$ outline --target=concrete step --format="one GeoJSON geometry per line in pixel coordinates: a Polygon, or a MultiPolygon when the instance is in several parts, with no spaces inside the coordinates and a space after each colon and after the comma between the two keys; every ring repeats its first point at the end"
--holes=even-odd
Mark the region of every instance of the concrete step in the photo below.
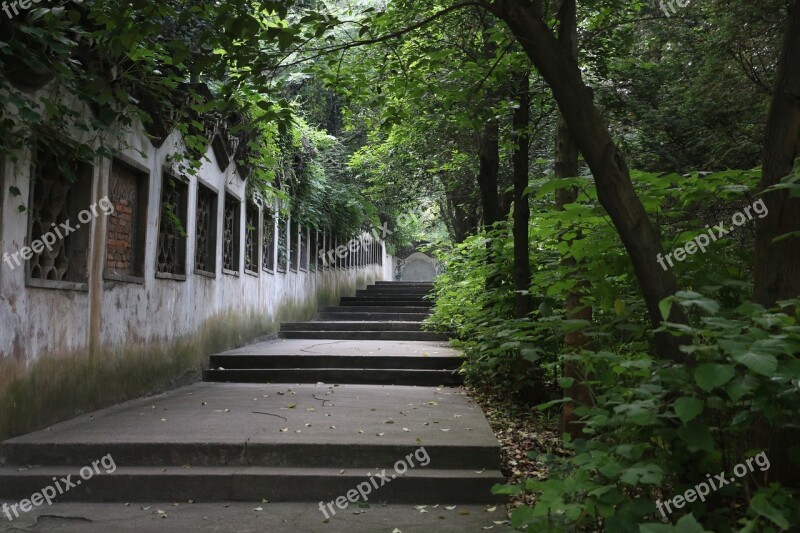
{"type": "Polygon", "coordinates": [[[415,331],[323,331],[303,330],[301,331],[280,331],[279,337],[285,339],[322,339],[345,340],[387,340],[410,341],[449,341],[449,335],[431,332],[415,331]]]}
{"type": "Polygon", "coordinates": [[[421,323],[412,321],[310,321],[308,322],[289,322],[281,324],[280,331],[421,331],[421,323]]]}
{"type": "Polygon", "coordinates": [[[413,294],[402,292],[367,291],[361,291],[357,291],[355,296],[360,298],[383,299],[411,299],[427,301],[429,300],[427,293],[413,294]]]}
{"type": "Polygon", "coordinates": [[[413,296],[418,296],[420,297],[425,296],[431,293],[428,289],[418,288],[400,288],[376,286],[368,286],[366,289],[360,290],[358,292],[370,294],[378,293],[387,294],[407,294],[413,296]]]}
{"type": "Polygon", "coordinates": [[[349,306],[325,307],[320,311],[326,313],[351,313],[355,312],[362,313],[401,313],[422,314],[429,315],[431,311],[430,306],[372,306],[360,305],[357,310],[349,306]]]}
{"type": "Polygon", "coordinates": [[[377,321],[384,320],[409,321],[422,322],[430,315],[426,313],[392,313],[388,312],[384,313],[352,311],[352,308],[347,308],[342,312],[321,312],[316,315],[316,320],[335,321],[377,321]]]}
{"type": "Polygon", "coordinates": [[[414,356],[402,355],[354,355],[350,356],[334,355],[225,355],[211,355],[209,367],[214,370],[221,368],[228,370],[243,369],[311,369],[317,368],[330,369],[398,369],[421,370],[453,370],[459,368],[463,360],[459,357],[414,356]]]}
{"type": "Polygon", "coordinates": [[[372,306],[395,307],[433,307],[433,301],[393,298],[373,298],[351,297],[343,297],[341,300],[341,306],[372,306]]]}
{"type": "Polygon", "coordinates": [[[422,287],[426,288],[433,289],[434,285],[433,282],[409,282],[387,281],[377,281],[373,284],[377,286],[396,287],[422,287]]]}
{"type": "Polygon", "coordinates": [[[420,466],[397,475],[391,466],[370,469],[310,468],[261,467],[161,467],[145,466],[137,467],[121,466],[112,474],[103,473],[83,481],[78,474],[80,467],[48,466],[21,471],[12,466],[0,468],[0,498],[25,499],[54,483],[52,477],[60,479],[70,475],[77,486],[59,496],[58,501],[86,501],[119,502],[163,500],[204,502],[215,501],[293,501],[326,502],[346,494],[361,483],[375,480],[369,499],[370,503],[436,504],[441,502],[456,503],[483,503],[504,500],[491,494],[491,486],[506,482],[499,471],[433,469],[420,466]],[[386,467],[386,480],[375,476],[386,467]]]}
{"type": "MultiPolygon", "coordinates": [[[[3,448],[7,465],[46,465],[63,468],[69,465],[90,465],[96,460],[110,454],[118,467],[223,467],[308,468],[367,469],[382,465],[390,465],[416,448],[408,445],[392,444],[361,444],[326,442],[315,443],[305,442],[280,443],[274,442],[225,442],[221,438],[215,442],[137,442],[133,439],[126,442],[73,442],[20,444],[6,443],[3,448]]],[[[497,446],[428,444],[424,446],[431,465],[443,470],[476,470],[499,467],[497,446]]],[[[16,468],[21,473],[37,471],[36,467],[16,468]]],[[[0,491],[4,490],[0,481],[0,491]]]]}
{"type": "Polygon", "coordinates": [[[391,298],[393,297],[405,299],[424,299],[428,296],[429,292],[422,292],[414,293],[405,291],[383,290],[356,290],[356,297],[379,298],[391,298]]]}
{"type": "Polygon", "coordinates": [[[397,368],[393,369],[355,368],[348,369],[326,368],[240,369],[229,369],[221,370],[213,369],[203,371],[203,380],[209,382],[238,383],[313,383],[381,385],[436,386],[442,385],[455,386],[463,384],[463,377],[451,370],[397,368]]]}

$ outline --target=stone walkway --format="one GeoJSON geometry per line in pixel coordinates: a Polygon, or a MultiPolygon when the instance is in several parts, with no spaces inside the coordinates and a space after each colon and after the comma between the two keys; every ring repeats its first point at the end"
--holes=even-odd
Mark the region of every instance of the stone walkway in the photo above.
{"type": "Polygon", "coordinates": [[[200,383],[164,394],[121,404],[3,443],[0,473],[0,496],[12,505],[71,475],[75,486],[57,496],[60,503],[39,508],[10,521],[0,513],[0,527],[31,531],[97,531],[106,530],[159,531],[459,531],[502,530],[505,511],[500,498],[490,495],[493,484],[505,482],[500,473],[499,446],[480,408],[459,387],[406,385],[453,378],[459,353],[411,326],[396,330],[390,323],[418,324],[422,317],[396,321],[398,314],[417,314],[424,291],[419,286],[374,286],[343,303],[346,308],[384,308],[376,311],[322,311],[318,320],[283,328],[292,338],[253,345],[214,356],[205,377],[217,382],[200,383]],[[379,320],[353,320],[349,313],[374,313],[379,320]],[[352,332],[375,335],[361,340],[345,338],[352,332]],[[314,338],[296,338],[297,331],[314,331],[314,338]],[[266,383],[276,377],[294,377],[287,383],[266,383]],[[386,331],[402,334],[386,341],[386,331]]]}

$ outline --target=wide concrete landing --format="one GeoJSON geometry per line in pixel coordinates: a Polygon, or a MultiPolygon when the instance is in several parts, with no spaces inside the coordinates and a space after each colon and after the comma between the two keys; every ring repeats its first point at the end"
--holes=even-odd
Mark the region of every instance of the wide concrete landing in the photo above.
{"type": "Polygon", "coordinates": [[[500,473],[498,443],[479,407],[459,388],[358,385],[275,385],[200,383],[164,394],[120,404],[3,443],[0,453],[0,497],[24,499],[51,483],[52,477],[77,476],[79,469],[111,454],[117,470],[99,475],[59,497],[64,501],[92,501],[121,502],[148,499],[184,501],[317,501],[334,499],[385,468],[393,481],[376,492],[375,501],[393,503],[473,503],[499,501],[491,493],[492,485],[505,482],[500,473]],[[419,450],[415,467],[391,474],[398,461],[419,450]]]}
{"type": "Polygon", "coordinates": [[[365,444],[414,446],[419,440],[426,445],[477,445],[496,446],[497,441],[478,405],[460,388],[447,388],[356,385],[285,385],[199,383],[156,396],[135,400],[82,416],[47,429],[6,441],[2,448],[7,457],[10,450],[23,452],[32,446],[82,444],[106,445],[144,443],[220,443],[241,445],[263,443],[365,444]]]}
{"type": "Polygon", "coordinates": [[[282,355],[299,356],[316,355],[359,356],[378,355],[382,356],[461,357],[461,353],[450,347],[447,342],[427,341],[389,341],[375,340],[369,341],[335,340],[278,339],[248,345],[244,347],[224,352],[218,355],[282,355]]]}
{"type": "Polygon", "coordinates": [[[58,504],[33,511],[11,522],[0,516],[0,531],[56,531],[65,533],[150,532],[181,532],[295,533],[299,532],[318,533],[393,533],[456,533],[488,531],[512,531],[505,518],[505,507],[501,505],[484,506],[470,505],[447,506],[443,504],[419,508],[409,505],[371,505],[365,508],[352,505],[344,511],[340,510],[326,522],[316,503],[233,503],[220,502],[212,504],[162,503],[131,503],[113,504],[72,503],[58,504]]]}

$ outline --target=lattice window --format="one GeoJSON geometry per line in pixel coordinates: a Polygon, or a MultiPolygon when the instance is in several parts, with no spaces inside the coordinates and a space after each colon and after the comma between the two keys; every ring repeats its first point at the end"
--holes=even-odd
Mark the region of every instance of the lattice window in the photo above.
{"type": "Polygon", "coordinates": [[[289,245],[290,269],[295,272],[298,270],[299,260],[299,248],[298,244],[299,240],[299,228],[298,223],[292,222],[290,227],[289,240],[290,238],[289,245]]]}
{"type": "Polygon", "coordinates": [[[158,273],[177,276],[186,276],[186,235],[188,188],[186,183],[165,172],[163,183],[161,203],[161,210],[157,248],[156,269],[158,273]]]}
{"type": "Polygon", "coordinates": [[[299,245],[299,268],[302,270],[307,271],[309,267],[308,260],[308,229],[303,227],[300,228],[299,245]]]}
{"type": "Polygon", "coordinates": [[[327,252],[329,248],[329,243],[327,235],[325,233],[321,233],[319,237],[320,241],[319,248],[315,256],[317,259],[317,267],[319,271],[324,271],[326,267],[327,257],[327,252]]]}
{"type": "Polygon", "coordinates": [[[145,241],[147,228],[148,174],[138,170],[123,162],[115,159],[112,164],[111,173],[109,177],[109,191],[108,196],[115,210],[108,215],[107,226],[105,278],[123,281],[127,278],[144,278],[145,241]]]}
{"type": "Polygon", "coordinates": [[[262,269],[268,272],[273,272],[275,268],[275,230],[274,226],[275,220],[272,212],[269,208],[264,208],[262,225],[263,229],[262,254],[262,269]]]}
{"type": "Polygon", "coordinates": [[[241,206],[240,202],[230,195],[226,194],[225,199],[223,238],[223,266],[226,270],[238,273],[240,269],[240,258],[239,249],[241,236],[240,225],[240,210],[241,206]]]}
{"type": "Polygon", "coordinates": [[[317,263],[319,255],[320,239],[320,235],[318,231],[314,229],[310,229],[310,244],[309,248],[310,252],[310,257],[308,263],[308,269],[311,271],[317,271],[317,263]]]}
{"type": "Polygon", "coordinates": [[[92,182],[92,166],[71,156],[64,155],[65,151],[58,155],[42,148],[37,154],[29,217],[29,236],[32,249],[25,248],[21,258],[28,260],[28,280],[85,283],[88,279],[88,254],[91,223],[80,223],[78,217],[81,212],[90,208],[90,194],[92,182]]]}
{"type": "Polygon", "coordinates": [[[218,194],[209,188],[198,182],[197,208],[196,215],[196,232],[195,269],[200,272],[211,273],[216,273],[216,258],[217,216],[218,194]]]}
{"type": "Polygon", "coordinates": [[[258,254],[259,250],[258,243],[258,209],[256,205],[248,201],[246,211],[245,242],[245,269],[253,273],[258,273],[258,254]]]}
{"type": "Polygon", "coordinates": [[[280,272],[286,272],[288,260],[287,237],[287,221],[284,219],[279,219],[278,228],[278,261],[277,270],[280,272]]]}

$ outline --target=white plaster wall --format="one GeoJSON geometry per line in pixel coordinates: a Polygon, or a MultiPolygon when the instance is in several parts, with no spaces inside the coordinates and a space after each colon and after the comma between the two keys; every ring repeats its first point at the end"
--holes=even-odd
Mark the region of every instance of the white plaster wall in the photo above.
{"type": "MultiPolygon", "coordinates": [[[[0,263],[0,357],[12,357],[30,363],[43,353],[61,353],[88,348],[91,341],[92,315],[97,324],[100,345],[113,346],[171,340],[191,334],[210,316],[226,311],[251,312],[271,315],[283,303],[315,301],[315,291],[323,285],[339,292],[365,274],[375,279],[391,279],[392,262],[383,248],[384,264],[344,270],[304,271],[271,274],[259,269],[259,276],[254,276],[244,272],[244,247],[245,213],[241,208],[240,271],[238,277],[223,273],[221,256],[224,195],[226,189],[245,203],[245,184],[238,176],[233,163],[221,173],[210,145],[207,154],[208,159],[196,175],[189,178],[188,195],[186,281],[178,281],[154,277],[163,167],[169,167],[168,157],[181,142],[179,133],[174,133],[156,150],[137,126],[127,134],[126,142],[130,147],[123,151],[123,159],[149,173],[146,252],[144,262],[144,284],[93,279],[90,270],[89,291],[26,287],[25,265],[12,269],[5,263],[0,263]],[[217,273],[214,279],[194,274],[195,215],[198,178],[219,191],[217,215],[217,273]],[[96,313],[89,313],[92,305],[99,307],[96,313]]],[[[28,214],[16,211],[19,204],[28,205],[30,194],[30,153],[22,153],[16,160],[8,158],[0,164],[2,191],[0,195],[0,253],[12,254],[28,244],[28,214]],[[12,185],[20,189],[21,197],[13,197],[8,191],[12,185]]],[[[110,161],[104,160],[94,165],[93,202],[103,197],[108,188],[110,161]]],[[[92,258],[99,254],[105,263],[105,219],[101,216],[91,222],[99,225],[100,242],[92,240],[92,258]]]]}

